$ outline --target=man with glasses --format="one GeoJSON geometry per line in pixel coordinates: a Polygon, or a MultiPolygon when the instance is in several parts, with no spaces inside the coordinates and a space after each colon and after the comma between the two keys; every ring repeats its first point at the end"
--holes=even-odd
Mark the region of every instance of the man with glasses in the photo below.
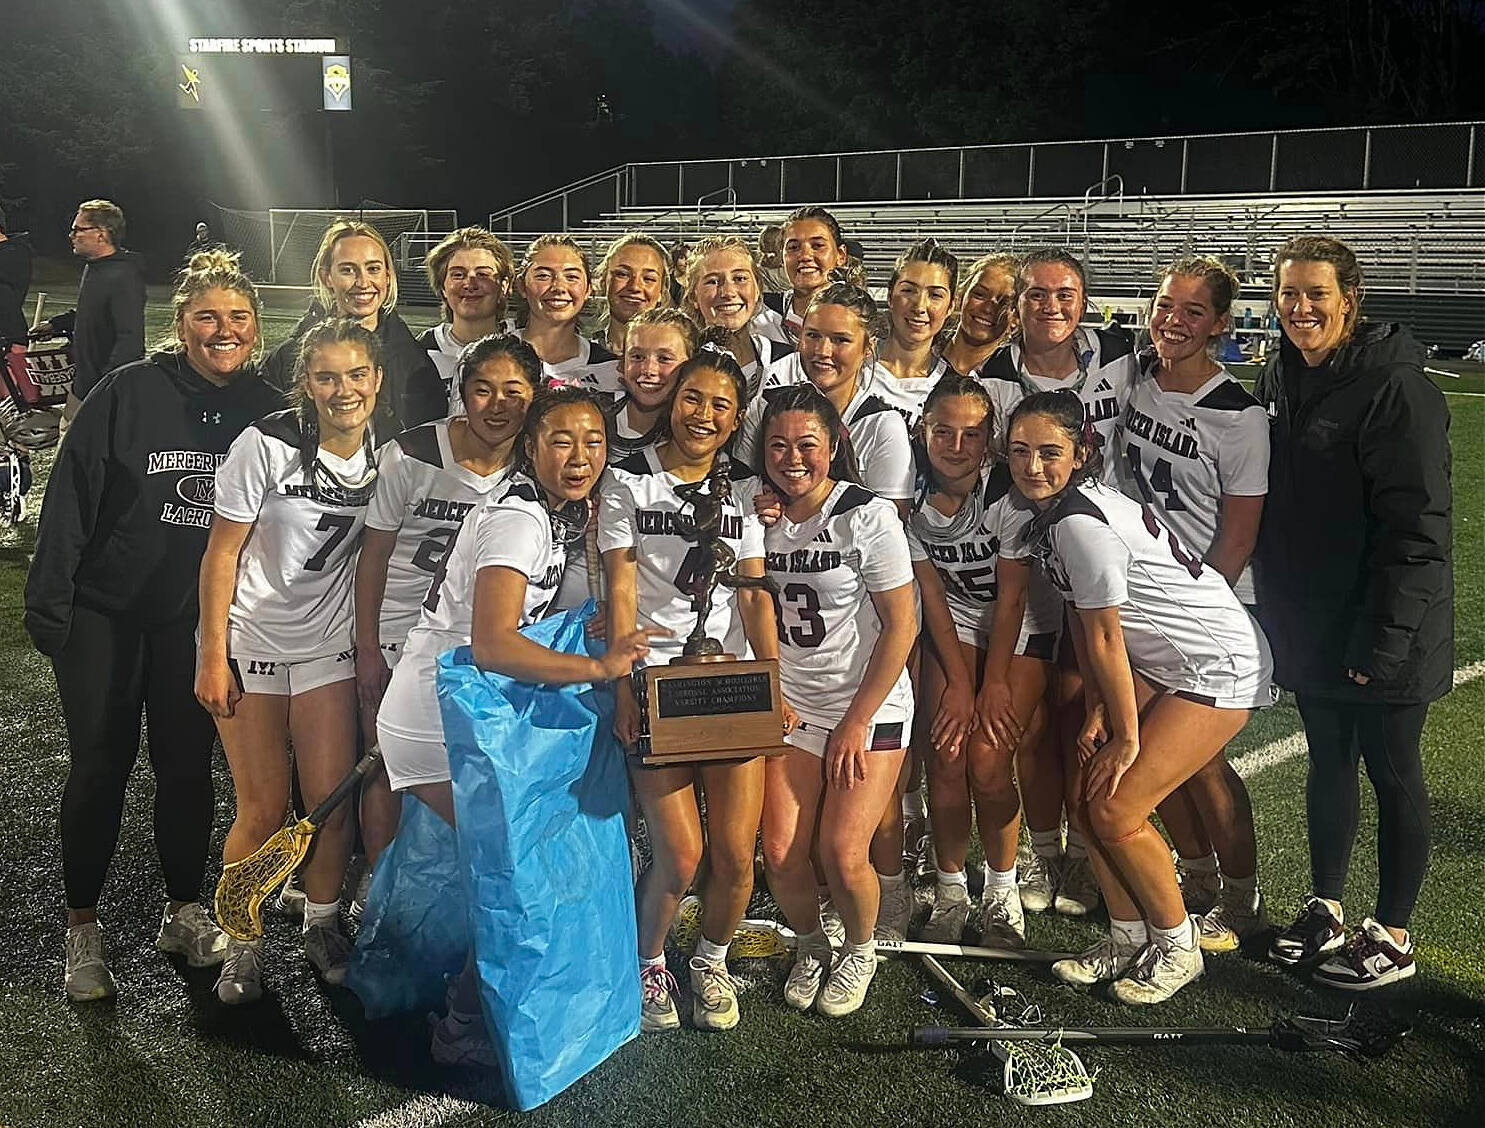
{"type": "Polygon", "coordinates": [[[69,233],[73,253],[85,261],[78,293],[73,331],[74,395],[80,402],[104,375],[121,365],[144,357],[144,311],[146,292],[140,257],[121,246],[125,230],[124,212],[109,200],[95,199],[80,204],[69,233]]]}

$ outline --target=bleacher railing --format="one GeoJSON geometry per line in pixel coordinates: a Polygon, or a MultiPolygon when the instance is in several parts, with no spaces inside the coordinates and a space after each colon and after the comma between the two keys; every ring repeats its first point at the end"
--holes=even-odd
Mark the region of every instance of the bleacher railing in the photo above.
{"type": "Polygon", "coordinates": [[[1485,184],[1485,154],[1477,153],[1485,122],[1456,122],[1045,142],[634,163],[615,167],[489,215],[491,230],[570,230],[573,225],[626,207],[688,208],[707,198],[724,196],[733,206],[777,206],[801,203],[929,202],[943,200],[1081,197],[1088,185],[1118,179],[1130,196],[1384,191],[1476,188],[1485,184]]]}

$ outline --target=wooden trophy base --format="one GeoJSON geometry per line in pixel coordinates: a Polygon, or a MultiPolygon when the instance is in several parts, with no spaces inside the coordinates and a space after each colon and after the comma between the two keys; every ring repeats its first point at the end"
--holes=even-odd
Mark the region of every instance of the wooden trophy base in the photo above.
{"type": "Polygon", "coordinates": [[[674,658],[669,665],[647,667],[643,673],[639,759],[647,765],[750,758],[760,755],[778,755],[789,749],[783,740],[783,716],[777,659],[741,661],[729,654],[674,658]]]}

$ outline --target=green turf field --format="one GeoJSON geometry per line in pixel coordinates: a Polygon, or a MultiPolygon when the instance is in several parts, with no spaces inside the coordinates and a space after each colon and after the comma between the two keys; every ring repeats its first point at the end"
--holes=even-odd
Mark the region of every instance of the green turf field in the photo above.
{"type": "MultiPolygon", "coordinates": [[[[1435,821],[1433,865],[1414,921],[1421,972],[1381,996],[1416,1025],[1411,1037],[1386,1060],[1365,1065],[1328,1055],[1298,1058],[1263,1049],[1160,1047],[1087,1049],[1083,1057],[1101,1072],[1092,1102],[1059,1108],[1023,1109],[1001,1098],[998,1067],[979,1052],[887,1050],[914,1024],[961,1021],[952,1006],[929,1002],[930,979],[907,959],[885,964],[862,1011],[839,1022],[789,1011],[780,1001],[783,961],[740,961],[735,969],[752,983],[742,996],[743,1025],[730,1036],[684,1031],[634,1042],[567,1093],[525,1117],[504,1111],[499,1081],[475,1071],[440,1071],[429,1064],[422,1015],[367,1024],[349,991],[320,987],[294,946],[289,922],[273,918],[265,1002],[237,1011],[216,1004],[213,971],[192,971],[153,950],[162,893],[150,838],[151,775],[146,765],[135,773],[118,853],[100,909],[121,994],[113,1002],[73,1008],[62,996],[62,892],[55,823],[67,752],[49,666],[30,647],[19,620],[31,528],[0,534],[0,769],[7,784],[0,796],[0,923],[0,1126],[368,1125],[802,1125],[1170,1125],[1475,1125],[1485,1111],[1485,773],[1480,771],[1485,674],[1485,379],[1477,366],[1457,382],[1442,378],[1453,414],[1458,662],[1474,678],[1435,707],[1424,739],[1435,821]]],[[[1016,967],[948,961],[966,983],[989,971],[1039,1004],[1053,1024],[1184,1025],[1266,1024],[1281,1009],[1339,1011],[1345,1002],[1261,961],[1237,954],[1209,958],[1207,978],[1155,1011],[1135,1011],[1016,967]]],[[[1287,920],[1307,888],[1302,758],[1291,758],[1250,776],[1270,909],[1287,920]]],[[[1366,788],[1348,909],[1356,919],[1370,910],[1375,881],[1374,812],[1366,788]]],[[[1029,936],[1036,947],[1078,948],[1097,937],[1099,925],[1032,916],[1029,936]]],[[[1295,711],[1283,704],[1256,718],[1231,751],[1239,756],[1298,731],[1295,711]]],[[[219,756],[217,843],[231,815],[230,784],[219,756]]],[[[152,335],[167,320],[152,308],[152,335]]]]}

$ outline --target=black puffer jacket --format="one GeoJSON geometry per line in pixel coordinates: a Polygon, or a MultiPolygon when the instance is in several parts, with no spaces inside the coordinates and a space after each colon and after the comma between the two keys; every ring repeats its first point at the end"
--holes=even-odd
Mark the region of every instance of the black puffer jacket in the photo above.
{"type": "MultiPolygon", "coordinates": [[[[381,314],[376,332],[382,343],[384,374],[383,386],[378,396],[374,428],[380,441],[431,420],[443,418],[448,414],[448,392],[424,345],[419,344],[403,320],[394,311],[381,314]]],[[[290,336],[269,354],[263,365],[264,379],[287,395],[292,386],[300,339],[307,330],[326,316],[316,302],[295,327],[290,336]]]]}
{"type": "Polygon", "coordinates": [[[1274,651],[1277,681],[1294,691],[1355,702],[1420,703],[1434,700],[1450,690],[1454,663],[1451,462],[1445,399],[1423,373],[1424,350],[1405,329],[1395,324],[1361,323],[1350,341],[1321,368],[1308,369],[1301,354],[1285,338],[1254,390],[1272,418],[1270,481],[1254,563],[1260,617],[1274,651]],[[1351,668],[1371,678],[1364,688],[1346,677],[1351,668]]]}

